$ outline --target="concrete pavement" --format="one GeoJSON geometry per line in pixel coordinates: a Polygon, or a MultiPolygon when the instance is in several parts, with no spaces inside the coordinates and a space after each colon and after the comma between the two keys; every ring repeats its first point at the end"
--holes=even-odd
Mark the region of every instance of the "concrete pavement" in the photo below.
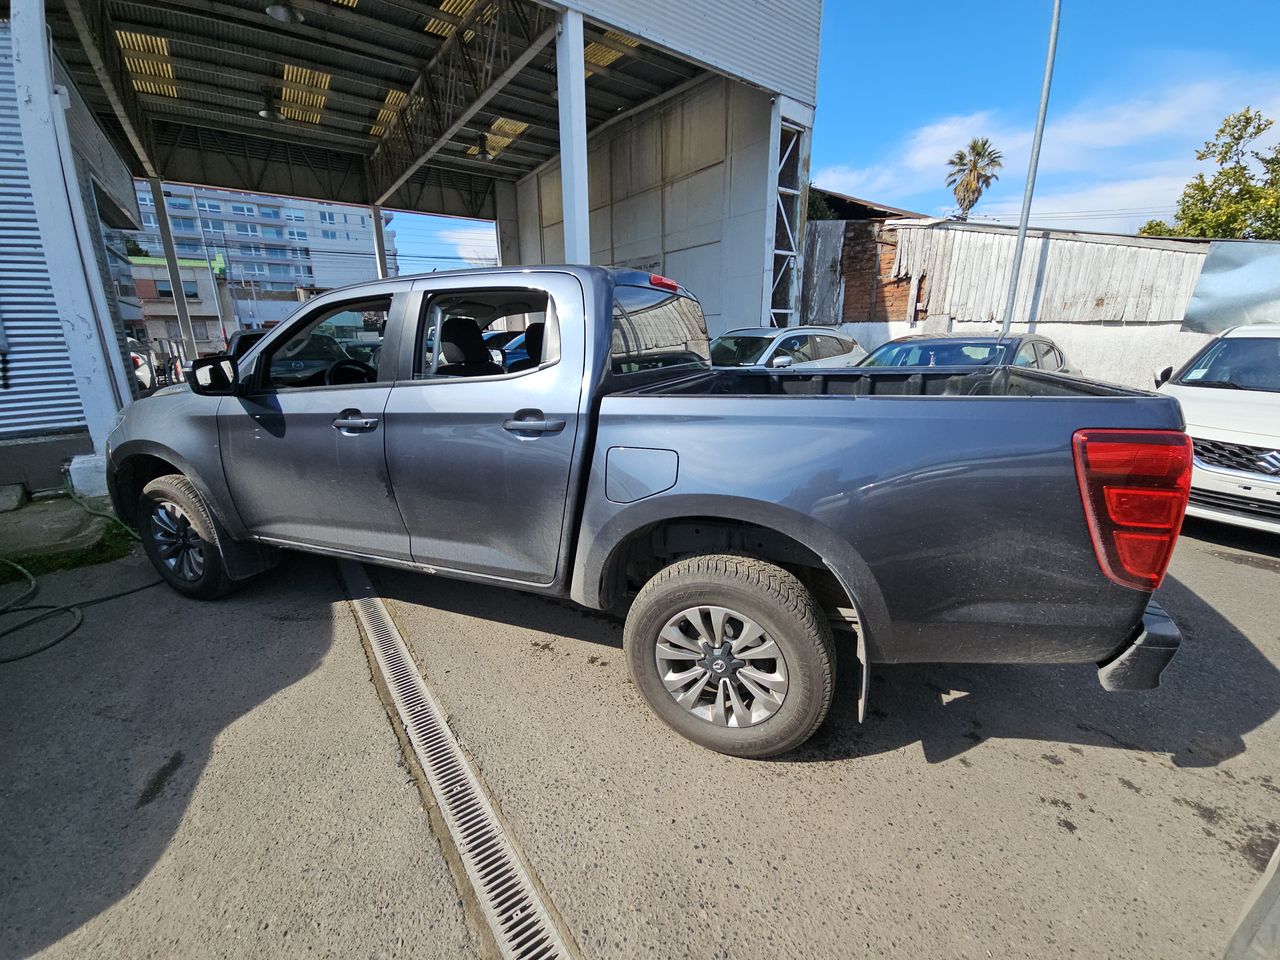
{"type": "MultiPolygon", "coordinates": [[[[163,586],[88,610],[82,631],[44,654],[0,668],[0,957],[414,957],[459,958],[477,953],[454,885],[373,685],[352,615],[329,562],[296,555],[258,581],[216,604],[190,603],[163,586]]],[[[40,602],[65,602],[105,594],[155,578],[148,564],[135,558],[43,578],[40,602]]],[[[6,641],[5,653],[17,653],[17,641],[6,641]]]]}
{"type": "Polygon", "coordinates": [[[1162,598],[1186,633],[1186,643],[1158,692],[1106,695],[1091,668],[899,667],[876,670],[868,724],[857,725],[848,675],[830,719],[813,742],[794,756],[764,764],[717,756],[675,737],[649,714],[627,679],[617,623],[544,599],[389,571],[377,574],[394,614],[552,898],[590,957],[1037,957],[1219,957],[1244,900],[1280,835],[1280,627],[1280,544],[1191,523],[1162,598]]]}

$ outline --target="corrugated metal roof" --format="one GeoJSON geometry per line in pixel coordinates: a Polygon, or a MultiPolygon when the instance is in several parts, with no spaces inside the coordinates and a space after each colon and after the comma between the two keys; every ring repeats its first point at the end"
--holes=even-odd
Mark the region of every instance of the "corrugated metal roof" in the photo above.
{"type": "MultiPolygon", "coordinates": [[[[1014,321],[1126,324],[1180,321],[1193,292],[1208,246],[1191,242],[1075,232],[1033,230],[1028,233],[1015,304],[1014,321]]],[[[923,304],[931,316],[946,315],[959,321],[994,322],[1003,318],[1016,240],[1016,228],[952,222],[890,222],[884,226],[897,240],[893,276],[922,281],[923,304]]]]}

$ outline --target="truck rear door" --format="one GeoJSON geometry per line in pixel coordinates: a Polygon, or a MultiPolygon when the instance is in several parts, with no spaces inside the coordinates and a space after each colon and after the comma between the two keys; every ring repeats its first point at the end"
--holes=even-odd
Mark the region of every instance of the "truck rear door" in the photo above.
{"type": "Polygon", "coordinates": [[[392,487],[409,533],[413,560],[435,567],[508,579],[533,585],[555,582],[571,480],[579,447],[579,411],[584,375],[586,325],[583,288],[573,274],[533,273],[419,280],[415,283],[400,347],[402,378],[394,384],[384,415],[387,464],[392,487]],[[524,328],[531,359],[509,364],[483,344],[484,331],[524,328]]]}

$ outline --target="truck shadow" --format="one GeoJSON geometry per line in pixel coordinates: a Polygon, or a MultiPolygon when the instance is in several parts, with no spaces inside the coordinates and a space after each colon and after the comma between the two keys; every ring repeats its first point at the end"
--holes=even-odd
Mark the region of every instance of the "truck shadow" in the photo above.
{"type": "Polygon", "coordinates": [[[1109,694],[1101,688],[1092,666],[914,665],[878,666],[873,669],[867,723],[857,724],[855,677],[842,676],[832,712],[821,730],[808,744],[783,759],[795,761],[832,760],[892,751],[919,741],[928,763],[946,762],[990,738],[1045,741],[1072,746],[1096,746],[1169,754],[1175,766],[1212,767],[1245,751],[1243,736],[1271,719],[1280,707],[1280,669],[1242,633],[1185,585],[1170,576],[1160,590],[1160,599],[1183,630],[1183,644],[1155,691],[1109,694]]]}
{"type": "MultiPolygon", "coordinates": [[[[46,652],[0,670],[0,958],[26,957],[57,942],[127,896],[143,881],[172,841],[219,734],[239,718],[315,669],[332,645],[331,602],[344,596],[329,563],[305,557],[287,557],[279,568],[214,604],[192,602],[161,586],[87,611],[80,631],[46,652]]],[[[85,599],[155,578],[149,564],[136,555],[113,564],[56,575],[42,592],[42,603],[85,599]]]]}

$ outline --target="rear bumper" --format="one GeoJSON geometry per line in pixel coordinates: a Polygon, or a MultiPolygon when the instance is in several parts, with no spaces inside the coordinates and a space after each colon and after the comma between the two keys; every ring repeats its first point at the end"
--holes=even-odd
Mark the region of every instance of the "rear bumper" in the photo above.
{"type": "Polygon", "coordinates": [[[1153,689],[1159,686],[1160,675],[1175,655],[1182,640],[1180,630],[1158,603],[1150,601],[1133,638],[1108,660],[1098,664],[1099,681],[1105,690],[1112,691],[1129,691],[1153,689]]]}

